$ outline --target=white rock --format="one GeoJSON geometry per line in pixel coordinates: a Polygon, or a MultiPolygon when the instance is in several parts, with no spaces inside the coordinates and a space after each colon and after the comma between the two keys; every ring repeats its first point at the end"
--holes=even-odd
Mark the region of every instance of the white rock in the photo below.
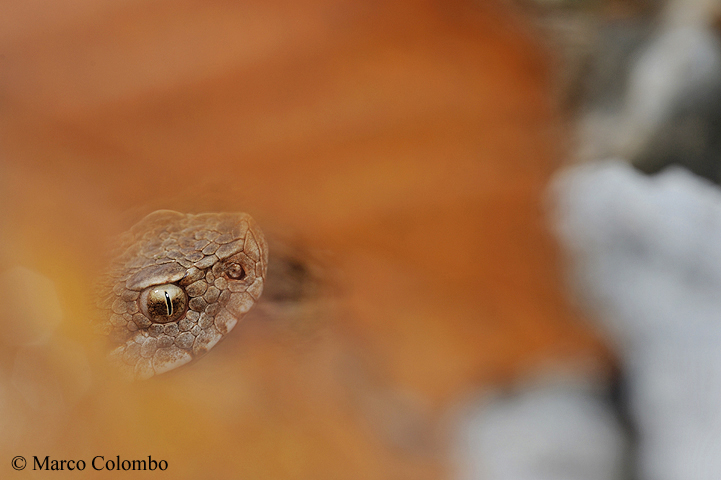
{"type": "Polygon", "coordinates": [[[639,473],[641,480],[718,480],[721,476],[721,191],[715,186],[680,169],[672,169],[653,177],[643,176],[621,161],[608,161],[574,168],[558,177],[553,189],[556,205],[556,223],[559,236],[572,253],[575,284],[597,316],[607,327],[616,341],[628,375],[631,413],[640,432],[639,473]]]}
{"type": "Polygon", "coordinates": [[[498,397],[492,400],[480,401],[461,416],[461,428],[456,443],[458,470],[456,479],[466,480],[614,480],[622,477],[626,444],[624,433],[618,424],[612,408],[585,386],[568,384],[532,388],[508,397],[498,397]]]}

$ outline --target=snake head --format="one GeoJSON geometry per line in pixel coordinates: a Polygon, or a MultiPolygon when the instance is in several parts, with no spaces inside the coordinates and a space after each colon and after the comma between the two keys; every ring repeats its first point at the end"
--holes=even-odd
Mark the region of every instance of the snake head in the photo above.
{"type": "Polygon", "coordinates": [[[161,210],[150,214],[135,225],[121,238],[120,253],[112,264],[103,287],[101,307],[103,313],[100,330],[107,336],[111,345],[110,360],[132,379],[145,379],[181,366],[205,354],[219,342],[253,306],[262,293],[268,265],[268,247],[261,231],[253,219],[246,213],[209,213],[193,215],[166,210],[161,210]]]}

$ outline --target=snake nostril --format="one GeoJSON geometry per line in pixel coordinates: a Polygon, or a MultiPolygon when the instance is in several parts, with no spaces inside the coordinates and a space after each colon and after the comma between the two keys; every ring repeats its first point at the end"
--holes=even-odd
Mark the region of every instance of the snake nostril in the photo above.
{"type": "Polygon", "coordinates": [[[232,263],[227,266],[227,272],[228,276],[234,279],[238,280],[242,280],[246,275],[245,271],[241,265],[237,263],[232,263]]]}

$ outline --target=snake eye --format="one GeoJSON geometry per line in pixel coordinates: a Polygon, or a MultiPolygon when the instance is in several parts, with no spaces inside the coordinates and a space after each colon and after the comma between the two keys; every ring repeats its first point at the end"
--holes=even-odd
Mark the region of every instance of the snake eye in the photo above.
{"type": "Polygon", "coordinates": [[[156,323],[167,323],[175,320],[182,316],[185,312],[187,304],[187,297],[184,291],[179,287],[173,284],[166,284],[148,288],[140,295],[139,299],[140,307],[144,314],[152,321],[156,323]]]}
{"type": "Polygon", "coordinates": [[[246,275],[245,271],[241,265],[237,263],[232,263],[227,266],[227,274],[232,278],[238,280],[242,280],[246,275]]]}

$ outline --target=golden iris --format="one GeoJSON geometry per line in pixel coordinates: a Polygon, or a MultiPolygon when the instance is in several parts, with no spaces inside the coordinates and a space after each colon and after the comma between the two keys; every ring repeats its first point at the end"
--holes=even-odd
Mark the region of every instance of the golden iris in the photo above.
{"type": "Polygon", "coordinates": [[[185,313],[187,304],[187,295],[181,288],[173,284],[165,284],[156,286],[150,287],[143,292],[139,298],[140,306],[144,314],[152,321],[156,323],[167,323],[178,319],[185,313]]]}

